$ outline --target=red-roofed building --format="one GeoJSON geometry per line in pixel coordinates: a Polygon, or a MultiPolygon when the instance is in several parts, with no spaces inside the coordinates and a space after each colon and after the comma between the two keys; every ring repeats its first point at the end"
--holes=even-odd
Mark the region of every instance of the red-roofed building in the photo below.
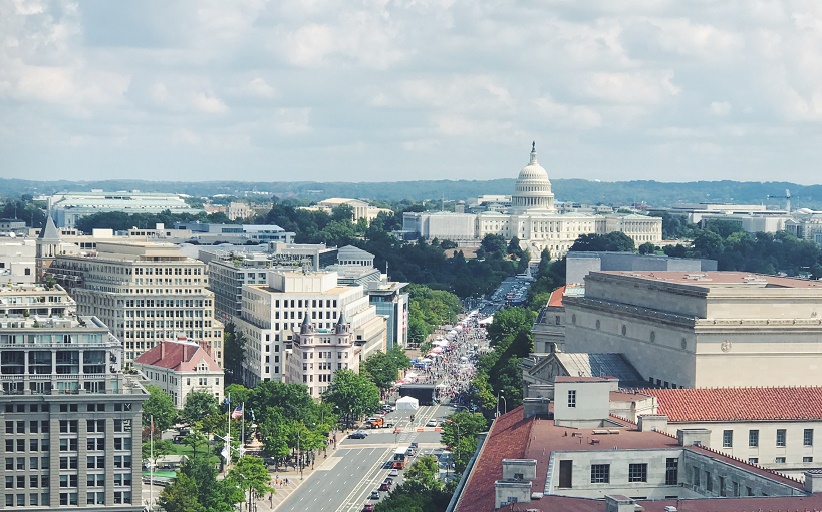
{"type": "Polygon", "coordinates": [[[134,362],[134,367],[145,375],[152,385],[156,385],[171,395],[177,408],[182,409],[189,393],[193,391],[210,393],[216,397],[219,403],[223,402],[224,372],[201,344],[185,340],[165,341],[141,355],[134,362]]]}
{"type": "Polygon", "coordinates": [[[736,512],[762,510],[822,510],[822,472],[806,472],[804,483],[705,447],[709,436],[704,429],[681,429],[673,436],[611,417],[602,418],[594,426],[587,412],[593,409],[585,400],[601,400],[601,388],[609,384],[608,380],[564,379],[560,401],[575,397],[562,408],[557,408],[546,398],[526,398],[524,405],[496,419],[488,434],[481,438],[478,450],[459,486],[448,511],[477,512],[500,510],[579,512],[668,512],[736,512]]]}
{"type": "Polygon", "coordinates": [[[785,387],[779,388],[661,389],[626,390],[611,392],[611,413],[638,423],[653,421],[655,428],[673,435],[679,429],[705,428],[710,430],[710,439],[705,445],[743,460],[798,477],[805,471],[812,469],[822,469],[822,438],[817,439],[822,433],[822,387],[785,387]]]}

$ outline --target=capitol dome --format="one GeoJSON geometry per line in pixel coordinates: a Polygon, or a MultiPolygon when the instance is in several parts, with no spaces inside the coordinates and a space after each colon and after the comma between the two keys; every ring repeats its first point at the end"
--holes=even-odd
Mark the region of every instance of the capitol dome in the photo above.
{"type": "Polygon", "coordinates": [[[512,212],[523,212],[530,209],[554,210],[554,197],[547,172],[538,162],[534,142],[532,148],[529,162],[520,172],[516,183],[515,192],[512,198],[512,212]]]}

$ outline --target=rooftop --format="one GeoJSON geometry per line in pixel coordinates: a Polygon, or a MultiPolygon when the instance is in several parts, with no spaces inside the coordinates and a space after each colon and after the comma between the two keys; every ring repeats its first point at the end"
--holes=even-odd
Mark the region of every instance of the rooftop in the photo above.
{"type": "Polygon", "coordinates": [[[658,407],[657,413],[667,415],[670,422],[716,421],[766,421],[789,420],[822,420],[822,387],[784,387],[780,388],[712,388],[690,389],[650,389],[636,390],[642,394],[657,397],[658,407]]]}
{"type": "Polygon", "coordinates": [[[784,277],[773,276],[743,272],[729,272],[725,271],[709,272],[681,272],[659,271],[604,271],[597,274],[621,277],[627,277],[651,281],[708,288],[723,287],[768,288],[794,288],[799,289],[822,288],[822,282],[784,277]]]}
{"type": "Polygon", "coordinates": [[[149,365],[181,372],[194,371],[201,362],[205,362],[209,370],[215,372],[223,372],[206,350],[196,343],[185,341],[165,341],[146,352],[136,359],[134,363],[149,365]]]}

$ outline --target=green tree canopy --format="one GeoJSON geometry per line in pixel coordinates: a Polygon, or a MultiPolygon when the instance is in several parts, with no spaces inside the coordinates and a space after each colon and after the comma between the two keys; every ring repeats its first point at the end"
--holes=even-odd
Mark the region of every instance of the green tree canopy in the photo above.
{"type": "Polygon", "coordinates": [[[217,398],[212,393],[203,391],[191,391],[186,398],[186,402],[181,414],[181,419],[186,423],[190,425],[202,420],[206,416],[217,413],[219,406],[217,398]]]}
{"type": "Polygon", "coordinates": [[[244,456],[237,460],[229,471],[228,476],[239,485],[246,495],[250,491],[259,495],[263,495],[273,491],[269,484],[270,480],[270,476],[263,460],[257,457],[244,456]]]}
{"type": "Polygon", "coordinates": [[[194,479],[182,472],[170,486],[165,487],[158,500],[158,504],[167,512],[205,512],[204,508],[200,503],[197,496],[198,492],[197,484],[194,479]]]}
{"type": "Polygon", "coordinates": [[[622,232],[614,231],[602,235],[598,234],[582,234],[569,249],[573,251],[634,251],[634,243],[632,239],[622,232]]]}
{"type": "Polygon", "coordinates": [[[439,470],[438,459],[433,456],[429,455],[418,458],[416,462],[406,469],[403,476],[404,480],[411,483],[415,482],[429,489],[438,489],[442,488],[442,483],[439,478],[439,470]]]}
{"type": "Polygon", "coordinates": [[[370,381],[350,370],[343,369],[335,371],[331,385],[323,395],[323,401],[332,404],[335,408],[336,412],[350,420],[375,412],[379,409],[380,397],[379,389],[370,381]]]}
{"type": "Polygon", "coordinates": [[[146,388],[150,396],[143,404],[143,424],[147,426],[151,426],[151,419],[153,415],[155,428],[164,431],[174,425],[178,412],[174,405],[172,397],[158,386],[149,384],[146,388]]]}

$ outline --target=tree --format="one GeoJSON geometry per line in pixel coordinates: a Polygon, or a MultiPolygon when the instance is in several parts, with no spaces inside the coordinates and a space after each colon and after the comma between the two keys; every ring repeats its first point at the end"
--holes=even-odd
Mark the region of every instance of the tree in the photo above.
{"type": "Polygon", "coordinates": [[[269,486],[270,476],[266,467],[262,459],[255,457],[245,456],[236,461],[233,467],[228,474],[240,487],[245,494],[255,493],[259,495],[263,495],[274,490],[269,486]]]}
{"type": "Polygon", "coordinates": [[[240,384],[229,384],[225,389],[225,396],[230,398],[231,404],[221,404],[225,406],[224,410],[226,410],[234,404],[251,403],[251,399],[255,391],[240,384]]]}
{"type": "Polygon", "coordinates": [[[461,436],[476,440],[477,435],[487,430],[488,422],[482,414],[478,413],[472,413],[465,411],[460,411],[449,416],[447,420],[442,423],[442,429],[441,442],[446,446],[454,446],[461,436]]]}
{"type": "Polygon", "coordinates": [[[217,413],[219,405],[217,399],[212,393],[201,391],[192,391],[187,395],[185,405],[182,411],[181,418],[184,422],[190,425],[202,420],[206,416],[217,413]]]}
{"type": "Polygon", "coordinates": [[[508,254],[508,243],[507,245],[505,239],[502,235],[492,234],[486,234],[481,243],[481,248],[486,252],[486,258],[493,259],[502,259],[508,254]]]}
{"type": "Polygon", "coordinates": [[[376,352],[363,361],[361,367],[361,374],[366,371],[370,379],[376,386],[382,390],[390,388],[393,383],[397,378],[397,371],[390,357],[385,352],[376,352]]]}
{"type": "Polygon", "coordinates": [[[323,401],[332,404],[337,412],[350,422],[357,418],[375,412],[379,409],[380,396],[379,389],[371,382],[350,370],[342,369],[335,372],[331,384],[323,396],[323,401]]]}
{"type": "Polygon", "coordinates": [[[214,465],[206,458],[187,459],[181,467],[180,472],[194,480],[197,488],[196,496],[206,512],[232,512],[235,504],[241,502],[244,498],[244,492],[230,479],[217,480],[217,471],[214,465]]]}
{"type": "Polygon", "coordinates": [[[404,480],[411,483],[415,482],[429,489],[441,489],[442,483],[439,479],[439,470],[438,461],[436,457],[429,455],[421,457],[404,472],[404,480]]]}
{"type": "Polygon", "coordinates": [[[208,446],[208,438],[201,432],[193,428],[187,435],[183,437],[183,444],[187,446],[191,447],[193,452],[192,459],[197,459],[197,451],[200,446],[208,446]]]}
{"type": "Polygon", "coordinates": [[[158,504],[167,512],[204,512],[204,508],[199,502],[197,497],[198,491],[195,480],[182,472],[170,486],[165,487],[158,500],[158,504]]]}
{"type": "Polygon", "coordinates": [[[156,466],[157,460],[163,456],[173,453],[173,443],[169,440],[159,439],[155,437],[153,444],[153,451],[151,445],[151,439],[144,440],[142,454],[142,459],[145,461],[149,461],[151,464],[156,466]]]}
{"type": "Polygon", "coordinates": [[[490,343],[494,346],[501,345],[507,339],[513,340],[516,336],[522,332],[530,332],[535,320],[535,316],[533,312],[521,307],[516,307],[497,311],[494,315],[494,319],[493,323],[487,326],[487,330],[490,343]]]}
{"type": "Polygon", "coordinates": [[[582,234],[574,243],[569,250],[573,251],[634,251],[634,243],[632,239],[622,232],[613,231],[602,235],[598,234],[582,234]]]}
{"type": "Polygon", "coordinates": [[[172,397],[158,386],[154,385],[150,385],[145,388],[149,392],[150,396],[143,404],[143,412],[142,416],[144,425],[151,425],[151,419],[153,415],[155,428],[164,431],[168,429],[174,424],[178,412],[174,405],[172,397]]]}
{"type": "Polygon", "coordinates": [[[638,247],[638,250],[639,254],[652,254],[656,251],[656,246],[651,242],[645,242],[638,247]]]}

